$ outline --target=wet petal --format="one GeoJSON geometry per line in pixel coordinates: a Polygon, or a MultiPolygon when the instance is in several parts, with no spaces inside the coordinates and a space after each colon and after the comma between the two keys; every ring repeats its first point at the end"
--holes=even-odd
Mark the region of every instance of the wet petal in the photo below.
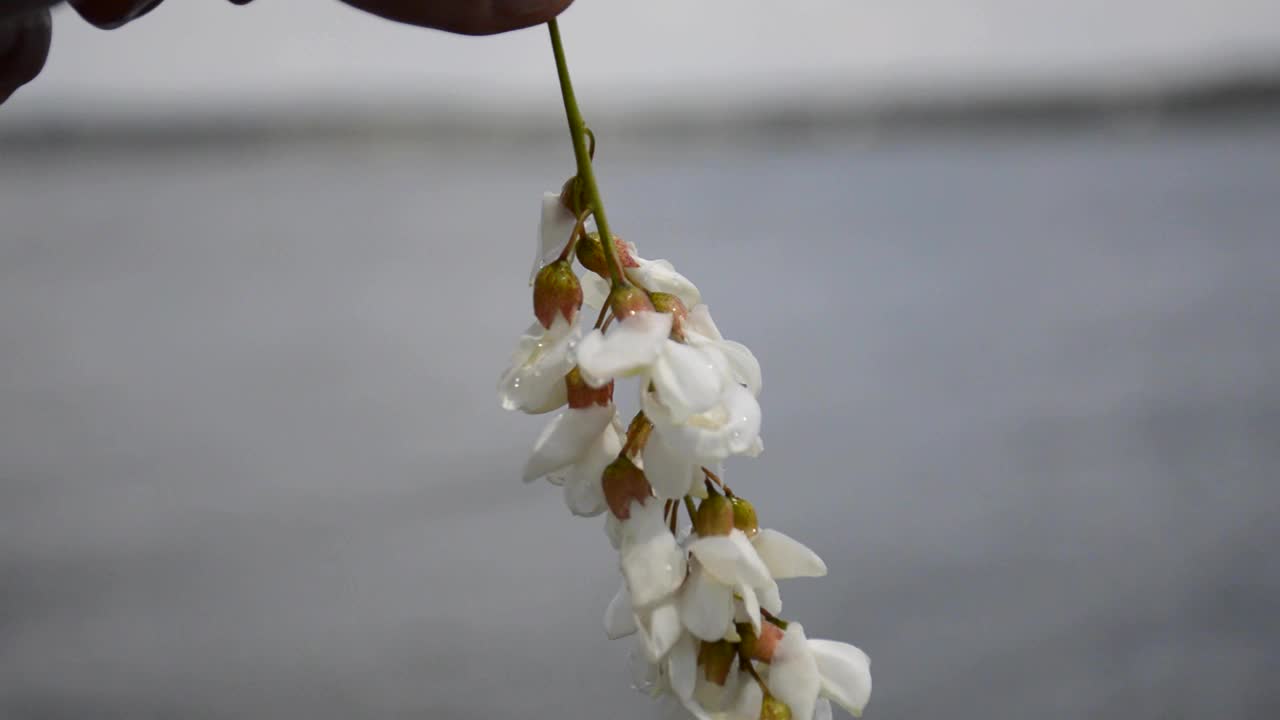
{"type": "Polygon", "coordinates": [[[752,352],[743,344],[732,341],[724,340],[717,344],[717,348],[725,357],[734,380],[746,386],[752,394],[758,396],[762,389],[762,375],[759,363],[752,352]]]}
{"type": "Polygon", "coordinates": [[[583,306],[597,310],[605,307],[610,290],[609,282],[592,271],[586,271],[580,278],[583,294],[583,306]]]}
{"type": "Polygon", "coordinates": [[[593,387],[601,387],[613,378],[637,372],[646,368],[653,363],[670,333],[672,317],[666,313],[642,312],[613,325],[606,335],[595,329],[578,343],[574,355],[585,380],[593,387]]]}
{"type": "Polygon", "coordinates": [[[544,429],[536,441],[531,456],[524,467],[523,478],[524,482],[531,482],[551,472],[575,463],[587,453],[591,446],[601,438],[605,429],[609,426],[616,410],[612,405],[604,406],[593,405],[585,408],[569,409],[554,418],[544,429]]]}
{"type": "Polygon", "coordinates": [[[707,411],[716,405],[723,393],[722,373],[708,354],[694,347],[668,340],[652,365],[650,377],[656,388],[658,400],[668,408],[673,422],[683,423],[692,415],[707,411]]]}
{"type": "Polygon", "coordinates": [[[689,545],[689,550],[698,560],[706,571],[722,584],[732,587],[743,585],[754,587],[768,587],[772,582],[768,571],[749,541],[741,531],[735,529],[727,536],[715,536],[697,539],[689,545]]]}
{"type": "Polygon", "coordinates": [[[588,449],[585,455],[574,465],[570,476],[564,487],[564,497],[567,506],[574,515],[585,517],[593,517],[602,513],[608,507],[601,481],[605,467],[615,459],[622,446],[622,438],[614,426],[610,423],[588,449]]]}
{"type": "Polygon", "coordinates": [[[622,532],[621,522],[612,512],[605,515],[604,531],[610,542],[611,547],[615,550],[619,550],[621,546],[622,532]]]}
{"type": "Polygon", "coordinates": [[[685,322],[686,331],[691,331],[710,341],[716,341],[724,339],[712,318],[708,307],[704,303],[694,306],[688,306],[689,312],[685,322]]]}
{"type": "Polygon", "coordinates": [[[660,292],[672,294],[679,298],[686,308],[692,308],[701,303],[700,293],[694,284],[678,272],[670,262],[664,259],[648,260],[636,257],[639,267],[626,269],[628,277],[638,285],[651,292],[660,292]]]}
{"type": "Polygon", "coordinates": [[[695,564],[681,592],[679,609],[682,621],[691,634],[702,640],[713,642],[723,638],[732,622],[734,613],[734,603],[731,589],[716,580],[695,564]]]}
{"type": "Polygon", "coordinates": [[[636,607],[644,607],[673,593],[684,580],[686,572],[686,555],[662,520],[662,501],[653,497],[643,507],[633,502],[631,518],[623,523],[623,538],[620,556],[621,568],[636,607]]]}
{"type": "Polygon", "coordinates": [[[657,496],[664,499],[678,499],[689,493],[694,486],[701,488],[701,473],[698,465],[672,450],[662,439],[661,435],[655,433],[651,435],[645,446],[642,456],[645,475],[657,496]]]}
{"type": "Polygon", "coordinates": [[[683,632],[674,598],[669,599],[637,614],[638,626],[647,657],[654,663],[661,661],[680,638],[683,632]]]}
{"type": "Polygon", "coordinates": [[[775,582],[769,586],[758,590],[759,603],[762,608],[774,615],[779,615],[782,611],[782,602],[779,589],[775,582]]]}
{"type": "Polygon", "coordinates": [[[751,542],[774,580],[801,577],[821,577],[827,575],[827,567],[818,555],[801,543],[778,531],[771,529],[762,529],[751,542]]]}
{"type": "Polygon", "coordinates": [[[643,392],[641,399],[642,408],[654,424],[655,430],[672,449],[685,456],[705,464],[718,462],[734,454],[741,454],[754,448],[759,433],[761,416],[759,404],[749,390],[737,385],[729,385],[718,406],[706,412],[693,416],[683,423],[676,422],[669,411],[652,392],[643,392]]]}
{"type": "Polygon", "coordinates": [[[604,624],[608,638],[612,640],[630,635],[638,631],[627,587],[623,583],[607,607],[604,618],[604,624]]]}
{"type": "Polygon", "coordinates": [[[754,589],[746,585],[739,585],[736,590],[742,599],[744,613],[750,623],[751,623],[753,632],[758,636],[761,631],[761,617],[759,601],[754,589]]]}
{"type": "Polygon", "coordinates": [[[570,350],[577,341],[579,332],[561,316],[557,316],[550,329],[544,329],[536,321],[522,336],[510,364],[498,384],[499,397],[502,407],[507,410],[518,410],[532,414],[550,412],[565,404],[568,395],[563,376],[573,367],[570,350]]]}
{"type": "Polygon", "coordinates": [[[668,658],[668,677],[675,695],[683,701],[687,701],[692,699],[696,683],[697,673],[697,651],[694,639],[689,634],[683,634],[671,649],[668,658]]]}
{"type": "Polygon", "coordinates": [[[818,669],[813,655],[810,651],[802,626],[792,621],[775,649],[771,662],[768,685],[771,693],[790,707],[794,718],[811,718],[814,712],[820,685],[818,669]]]}
{"type": "Polygon", "coordinates": [[[531,286],[538,271],[557,257],[567,243],[577,220],[571,212],[560,203],[560,193],[547,192],[543,194],[538,243],[529,282],[531,286]]]}
{"type": "Polygon", "coordinates": [[[753,681],[742,682],[741,690],[732,710],[733,717],[743,719],[754,719],[759,717],[763,700],[763,692],[757,683],[753,681]]]}
{"type": "Polygon", "coordinates": [[[815,660],[820,679],[822,693],[856,717],[860,716],[870,697],[872,686],[869,657],[862,650],[849,644],[825,640],[809,640],[808,645],[815,660]]]}

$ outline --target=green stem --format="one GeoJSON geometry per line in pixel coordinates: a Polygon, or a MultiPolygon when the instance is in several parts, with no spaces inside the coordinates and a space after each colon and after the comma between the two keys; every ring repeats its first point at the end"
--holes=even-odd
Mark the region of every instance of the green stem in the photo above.
{"type": "Polygon", "coordinates": [[[576,159],[579,181],[585,184],[588,201],[597,223],[610,274],[611,284],[615,287],[628,285],[615,248],[597,183],[594,175],[591,158],[587,145],[587,131],[575,97],[568,70],[557,21],[553,18],[548,24],[566,114],[576,159]]]}

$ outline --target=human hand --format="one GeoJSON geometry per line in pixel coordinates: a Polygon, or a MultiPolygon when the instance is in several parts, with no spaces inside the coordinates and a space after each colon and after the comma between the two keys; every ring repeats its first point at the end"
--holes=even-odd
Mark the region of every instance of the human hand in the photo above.
{"type": "MultiPolygon", "coordinates": [[[[394,21],[468,35],[485,35],[501,33],[546,22],[567,8],[573,0],[399,0],[341,0],[345,4],[394,21]]],[[[18,88],[35,78],[43,67],[47,57],[51,34],[48,8],[61,0],[9,0],[0,11],[0,104],[18,88]]],[[[115,28],[141,17],[160,4],[161,0],[69,0],[70,4],[83,18],[99,28],[108,29],[115,28]]],[[[247,4],[251,0],[229,0],[236,4],[247,4]]]]}

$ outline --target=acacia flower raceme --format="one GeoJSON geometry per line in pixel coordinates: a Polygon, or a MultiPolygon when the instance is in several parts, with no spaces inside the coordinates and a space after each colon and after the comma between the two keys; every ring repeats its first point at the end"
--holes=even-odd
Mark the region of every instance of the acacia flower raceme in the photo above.
{"type": "Polygon", "coordinates": [[[833,702],[856,716],[862,712],[872,691],[868,657],[855,646],[826,640],[808,640],[803,625],[782,618],[781,579],[824,576],[828,568],[814,551],[780,531],[760,527],[754,505],[732,491],[722,478],[725,462],[762,453],[760,395],[763,384],[760,364],[747,346],[723,337],[697,287],[668,260],[648,260],[609,230],[592,170],[588,138],[571,91],[555,23],[551,31],[579,173],[563,184],[561,192],[544,194],[531,280],[535,321],[521,338],[498,388],[503,408],[537,414],[562,409],[538,435],[522,476],[527,483],[542,478],[563,488],[566,505],[575,516],[605,515],[605,532],[618,557],[619,589],[603,614],[608,638],[634,637],[634,686],[666,699],[669,717],[703,720],[829,720],[833,702]],[[614,401],[618,383],[635,379],[640,410],[624,428],[614,401]]]}

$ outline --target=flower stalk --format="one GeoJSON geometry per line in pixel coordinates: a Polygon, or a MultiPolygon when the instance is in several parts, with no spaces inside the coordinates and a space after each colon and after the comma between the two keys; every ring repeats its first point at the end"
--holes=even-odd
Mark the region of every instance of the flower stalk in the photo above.
{"type": "MultiPolygon", "coordinates": [[[[565,110],[575,155],[578,181],[583,183],[589,205],[598,226],[608,267],[611,283],[615,287],[628,285],[615,247],[612,241],[613,235],[610,229],[593,168],[591,151],[588,146],[588,131],[577,103],[568,69],[557,21],[553,18],[548,25],[565,110]]],[[[594,149],[594,139],[590,144],[594,149]]]]}

